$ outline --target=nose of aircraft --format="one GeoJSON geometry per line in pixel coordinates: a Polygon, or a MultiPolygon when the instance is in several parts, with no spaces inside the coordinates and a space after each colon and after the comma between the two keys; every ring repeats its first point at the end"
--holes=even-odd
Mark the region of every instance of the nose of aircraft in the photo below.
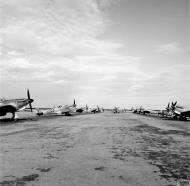
{"type": "Polygon", "coordinates": [[[28,103],[31,103],[35,100],[32,99],[28,99],[28,103]]]}

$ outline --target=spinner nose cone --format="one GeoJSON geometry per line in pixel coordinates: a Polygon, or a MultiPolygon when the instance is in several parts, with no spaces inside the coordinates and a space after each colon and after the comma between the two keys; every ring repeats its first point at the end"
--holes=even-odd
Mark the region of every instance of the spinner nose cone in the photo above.
{"type": "Polygon", "coordinates": [[[31,103],[35,100],[32,99],[28,99],[28,102],[31,103]]]}

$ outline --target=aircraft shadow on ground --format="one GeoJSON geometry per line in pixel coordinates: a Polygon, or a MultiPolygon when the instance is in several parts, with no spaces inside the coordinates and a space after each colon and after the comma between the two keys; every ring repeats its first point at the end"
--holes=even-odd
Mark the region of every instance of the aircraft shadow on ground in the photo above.
{"type": "Polygon", "coordinates": [[[8,118],[2,118],[4,119],[0,119],[0,125],[5,125],[19,123],[29,121],[36,121],[39,119],[35,118],[20,118],[15,120],[8,118]]]}
{"type": "Polygon", "coordinates": [[[30,121],[35,121],[48,119],[52,119],[58,117],[72,117],[76,115],[70,115],[66,116],[62,114],[59,115],[46,115],[40,116],[28,117],[18,118],[14,120],[10,118],[4,118],[0,119],[0,125],[5,125],[18,123],[30,121]]]}
{"type": "MultiPolygon", "coordinates": [[[[190,122],[190,119],[189,118],[186,121],[180,120],[179,119],[174,119],[169,117],[165,117],[165,116],[158,116],[158,115],[142,115],[142,114],[137,114],[137,115],[143,116],[144,117],[156,118],[156,119],[160,119],[160,120],[170,120],[170,121],[176,121],[176,122],[179,122],[180,121],[180,122],[190,122]]],[[[136,113],[135,113],[136,114],[136,113]]]]}

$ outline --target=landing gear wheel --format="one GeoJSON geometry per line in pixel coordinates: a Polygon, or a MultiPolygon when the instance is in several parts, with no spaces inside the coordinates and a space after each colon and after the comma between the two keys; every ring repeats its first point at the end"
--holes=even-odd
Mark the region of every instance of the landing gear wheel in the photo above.
{"type": "Polygon", "coordinates": [[[179,120],[183,121],[187,121],[187,118],[183,116],[182,116],[178,118],[180,119],[179,120]]]}
{"type": "Polygon", "coordinates": [[[11,113],[12,115],[11,120],[15,120],[15,112],[11,113]]]}
{"type": "Polygon", "coordinates": [[[176,115],[174,116],[173,117],[174,120],[178,119],[176,115]]]}

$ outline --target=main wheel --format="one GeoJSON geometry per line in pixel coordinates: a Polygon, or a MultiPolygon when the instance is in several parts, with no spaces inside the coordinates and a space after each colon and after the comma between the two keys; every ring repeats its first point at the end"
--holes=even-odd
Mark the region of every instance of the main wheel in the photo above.
{"type": "Polygon", "coordinates": [[[187,121],[187,118],[183,116],[181,116],[180,115],[179,120],[183,121],[187,121]]]}

